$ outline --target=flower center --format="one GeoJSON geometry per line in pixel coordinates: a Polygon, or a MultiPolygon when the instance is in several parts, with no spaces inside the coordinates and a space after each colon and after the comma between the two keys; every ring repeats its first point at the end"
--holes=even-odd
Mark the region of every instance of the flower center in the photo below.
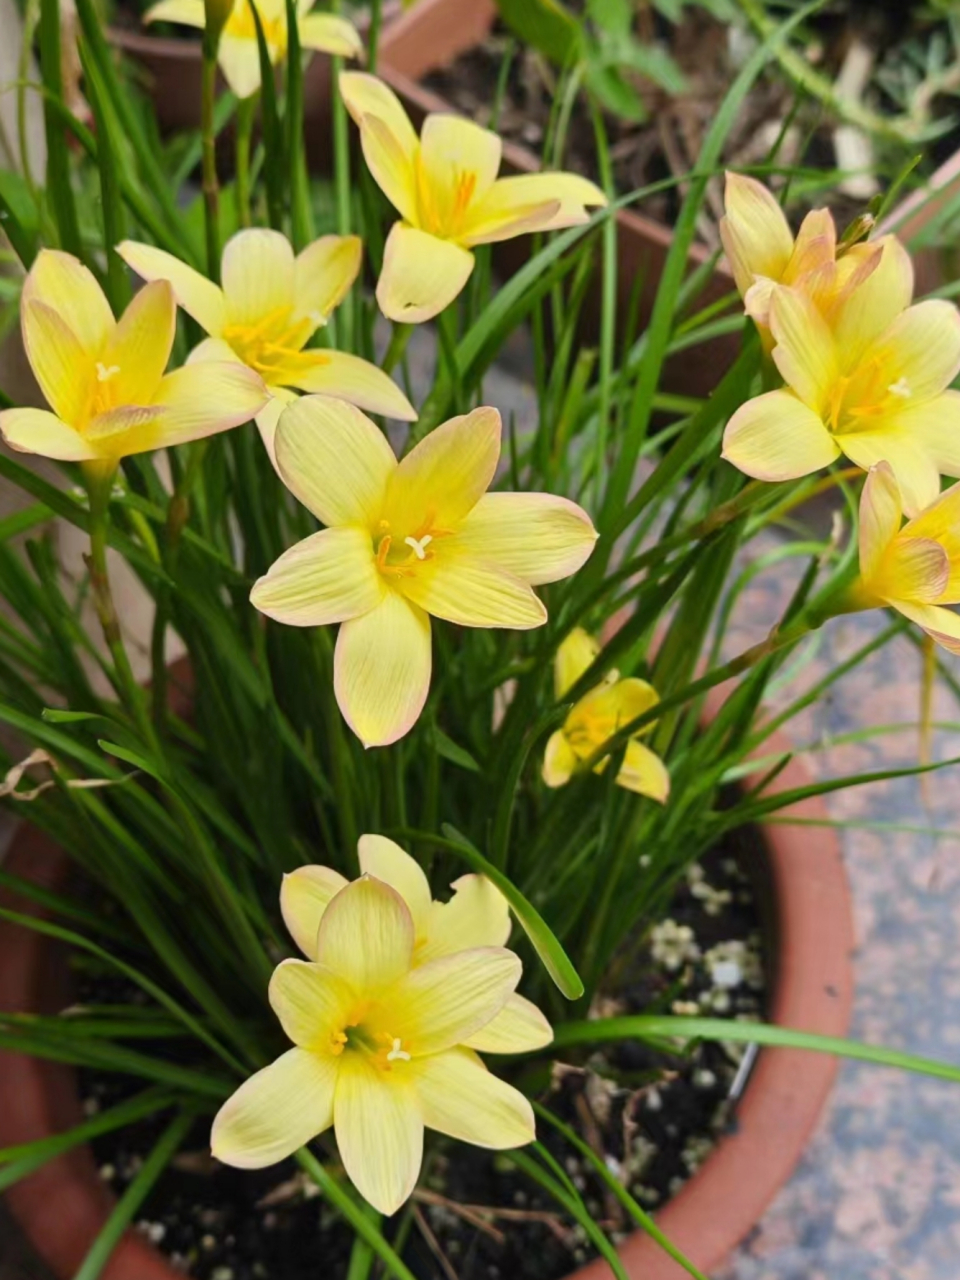
{"type": "MultiPolygon", "coordinates": [[[[313,315],[293,322],[291,307],[281,307],[270,312],[255,322],[230,324],[223,330],[223,337],[243,363],[258,372],[268,384],[283,385],[295,374],[296,366],[303,361],[302,348],[324,317],[315,320],[313,315]]],[[[312,366],[320,353],[310,352],[307,360],[312,366]]]]}
{"type": "Polygon", "coordinates": [[[399,579],[413,577],[421,565],[434,558],[436,551],[435,542],[449,535],[450,531],[439,529],[434,526],[435,513],[431,512],[414,533],[402,537],[393,531],[388,521],[381,520],[374,538],[375,556],[378,570],[388,578],[399,579]]]}
{"type": "MultiPolygon", "coordinates": [[[[233,7],[224,29],[225,34],[241,39],[255,41],[257,37],[255,21],[248,0],[237,0],[233,7]]],[[[265,39],[280,57],[285,56],[287,41],[286,16],[283,12],[275,18],[266,17],[258,10],[265,39]]]]}
{"type": "Polygon", "coordinates": [[[902,376],[891,383],[889,369],[884,369],[884,362],[878,357],[864,363],[847,376],[838,378],[826,405],[827,426],[835,433],[848,433],[860,430],[869,430],[875,428],[877,419],[896,411],[913,395],[908,378],[902,376]]]}
{"type": "Polygon", "coordinates": [[[367,1056],[373,1064],[383,1071],[390,1072],[396,1062],[411,1062],[412,1055],[402,1039],[386,1031],[375,1030],[363,1022],[346,1025],[342,1030],[332,1034],[330,1047],[333,1054],[339,1056],[346,1052],[361,1053],[367,1056]]]}
{"type": "Polygon", "coordinates": [[[441,184],[426,171],[421,153],[417,153],[415,167],[417,203],[421,228],[442,238],[455,240],[462,231],[464,220],[476,190],[477,178],[476,172],[452,166],[449,178],[441,184]]]}

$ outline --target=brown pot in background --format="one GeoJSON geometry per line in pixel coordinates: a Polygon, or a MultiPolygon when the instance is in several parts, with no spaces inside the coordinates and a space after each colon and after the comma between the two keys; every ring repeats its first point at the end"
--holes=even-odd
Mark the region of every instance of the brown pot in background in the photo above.
{"type": "MultiPolygon", "coordinates": [[[[724,1137],[700,1170],[656,1218],[671,1240],[705,1272],[715,1267],[754,1226],[799,1159],[817,1121],[837,1070],[835,1058],[802,1051],[764,1049],[759,1055],[736,1114],[736,1131],[724,1137]]],[[[851,957],[854,941],[849,892],[836,833],[828,828],[777,825],[760,828],[765,855],[759,872],[769,891],[759,896],[764,929],[773,942],[771,1020],[780,1025],[828,1035],[842,1035],[847,1031],[853,994],[851,957]]],[[[7,1202],[31,1243],[59,1280],[71,1280],[109,1212],[114,1200],[98,1175],[91,1150],[86,1145],[51,1161],[7,1192],[7,1202]]],[[[71,1128],[83,1120],[75,1076],[69,1067],[5,1051],[0,1054],[0,1147],[26,1142],[71,1128]]],[[[0,922],[0,1010],[56,1012],[70,1002],[66,950],[25,927],[0,922]]],[[[63,888],[71,868],[65,854],[48,838],[25,824],[16,834],[6,866],[12,872],[49,888],[63,888]]],[[[128,1230],[103,1274],[105,1280],[178,1280],[179,1274],[136,1233],[128,1230]]],[[[639,1231],[623,1242],[619,1251],[632,1280],[684,1280],[686,1273],[639,1231]]],[[[810,781],[803,766],[793,759],[777,779],[777,788],[792,788],[810,781]]],[[[577,1272],[573,1280],[609,1280],[607,1265],[600,1260],[577,1272]]],[[[812,798],[795,807],[795,815],[815,819],[826,816],[821,799],[812,798]]],[[[4,892],[2,904],[28,914],[44,914],[36,905],[4,892]]],[[[764,752],[787,752],[787,742],[777,734],[764,746],[764,752]]]]}

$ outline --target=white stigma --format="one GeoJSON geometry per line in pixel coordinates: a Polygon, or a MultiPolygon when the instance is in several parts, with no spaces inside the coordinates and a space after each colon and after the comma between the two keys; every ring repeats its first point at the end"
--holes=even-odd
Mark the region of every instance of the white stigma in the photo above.
{"type": "Polygon", "coordinates": [[[888,387],[889,393],[900,398],[906,399],[911,397],[912,393],[908,380],[902,376],[898,381],[888,387]]]}
{"type": "Polygon", "coordinates": [[[412,1056],[402,1048],[402,1042],[400,1038],[393,1038],[391,1050],[387,1054],[387,1061],[410,1061],[412,1056]]]}
{"type": "Polygon", "coordinates": [[[411,547],[419,560],[423,561],[426,557],[425,549],[432,540],[432,535],[427,534],[419,540],[409,536],[404,539],[405,544],[411,547]]]}
{"type": "Polygon", "coordinates": [[[99,361],[96,363],[97,379],[100,382],[106,382],[112,377],[120,372],[120,366],[113,365],[108,367],[99,361]]]}

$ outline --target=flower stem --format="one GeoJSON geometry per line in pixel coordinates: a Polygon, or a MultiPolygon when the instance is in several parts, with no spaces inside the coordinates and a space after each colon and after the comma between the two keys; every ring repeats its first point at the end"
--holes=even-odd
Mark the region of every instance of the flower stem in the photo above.
{"type": "Polygon", "coordinates": [[[413,325],[393,322],[392,331],[390,341],[382,363],[382,368],[385,373],[390,373],[403,357],[405,351],[413,331],[413,325]]]}
{"type": "Polygon", "coordinates": [[[235,188],[237,219],[238,225],[243,228],[251,226],[250,193],[250,158],[251,142],[257,95],[238,100],[236,123],[235,148],[235,163],[236,173],[235,188]]]}
{"type": "Polygon", "coordinates": [[[205,214],[205,228],[208,276],[215,282],[219,282],[220,253],[219,188],[216,167],[214,110],[217,67],[217,41],[209,39],[209,33],[205,32],[202,51],[201,118],[202,152],[202,185],[205,214]]]}

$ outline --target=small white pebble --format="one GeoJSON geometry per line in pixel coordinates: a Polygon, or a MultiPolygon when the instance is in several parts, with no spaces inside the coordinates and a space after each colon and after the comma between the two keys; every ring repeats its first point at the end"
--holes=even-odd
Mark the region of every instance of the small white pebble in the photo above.
{"type": "Polygon", "coordinates": [[[107,1163],[99,1167],[99,1176],[104,1181],[110,1181],[115,1177],[116,1173],[115,1167],[111,1164],[107,1163]]]}
{"type": "Polygon", "coordinates": [[[82,1105],[82,1109],[85,1116],[90,1117],[95,1116],[100,1110],[100,1103],[98,1099],[94,1097],[88,1097],[83,1100],[82,1105]]]}
{"type": "Polygon", "coordinates": [[[663,1105],[661,1096],[658,1090],[654,1089],[650,1089],[645,1096],[645,1105],[648,1110],[655,1111],[661,1110],[663,1105]]]}
{"type": "Polygon", "coordinates": [[[705,1089],[713,1088],[716,1084],[717,1080],[715,1073],[707,1068],[701,1068],[694,1071],[692,1079],[695,1087],[705,1089]]]}
{"type": "Polygon", "coordinates": [[[219,1266],[214,1269],[211,1274],[211,1280],[233,1280],[234,1274],[233,1269],[228,1266],[219,1266]]]}
{"type": "Polygon", "coordinates": [[[209,1251],[214,1249],[217,1243],[216,1238],[210,1234],[205,1234],[201,1239],[200,1243],[202,1248],[209,1251]]]}

